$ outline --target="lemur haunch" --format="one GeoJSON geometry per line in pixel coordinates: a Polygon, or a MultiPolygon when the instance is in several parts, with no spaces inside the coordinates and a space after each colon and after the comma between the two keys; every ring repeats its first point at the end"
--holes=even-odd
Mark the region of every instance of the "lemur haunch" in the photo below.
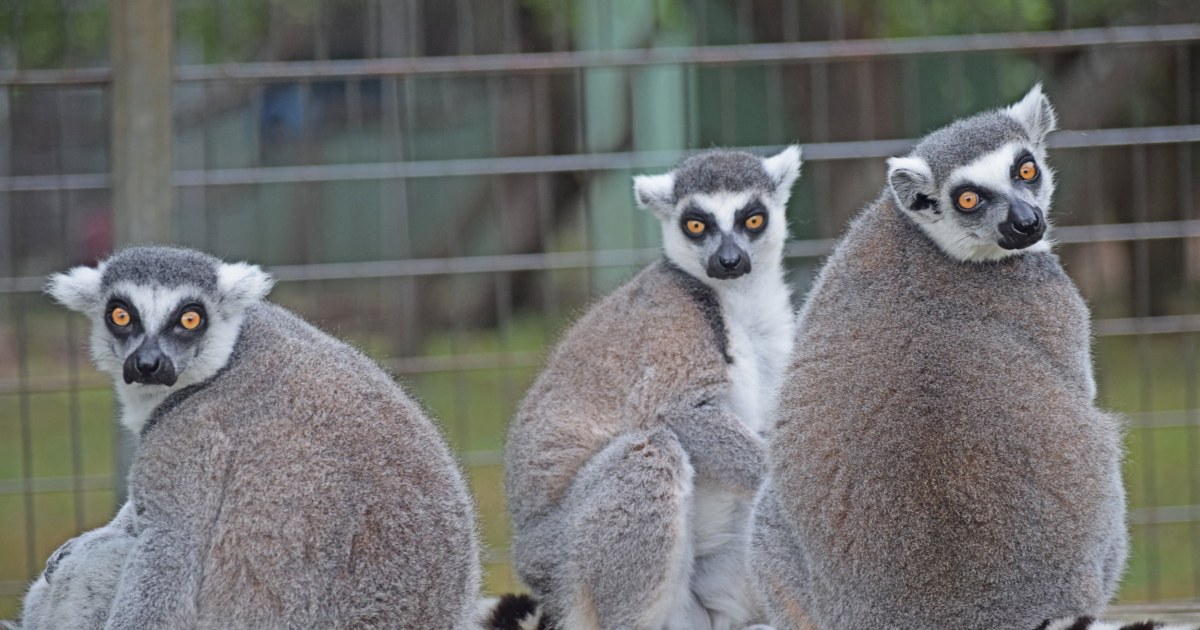
{"type": "Polygon", "coordinates": [[[127,502],[110,523],[69,540],[56,550],[47,561],[43,571],[29,588],[23,602],[21,630],[100,630],[105,626],[124,563],[136,540],[136,526],[133,502],[127,502]]]}
{"type": "Polygon", "coordinates": [[[800,149],[791,147],[767,159],[736,151],[713,151],[688,158],[669,174],[635,177],[636,201],[661,221],[665,256],[591,308],[561,339],[512,421],[506,452],[506,491],[514,522],[513,555],[518,572],[542,602],[553,626],[575,630],[595,628],[738,628],[760,620],[762,615],[746,574],[744,553],[751,505],[764,469],[760,431],[772,413],[793,337],[793,311],[781,261],[786,235],[785,205],[800,168],[800,149]]]}
{"type": "Polygon", "coordinates": [[[963,119],[925,137],[908,156],[889,160],[888,186],[858,217],[823,268],[799,316],[797,340],[768,449],[770,474],[756,508],[751,556],[755,580],[777,628],[961,628],[1031,630],[1046,619],[1094,613],[1104,607],[1115,592],[1127,556],[1120,422],[1095,406],[1088,309],[1045,240],[1054,177],[1046,161],[1044,138],[1055,126],[1055,114],[1038,86],[1014,106],[963,119]]]}
{"type": "MultiPolygon", "coordinates": [[[[118,252],[95,268],[80,267],[52,277],[48,290],[57,301],[92,318],[91,350],[96,365],[113,376],[125,426],[141,436],[129,481],[136,537],[128,552],[104,627],[112,630],[166,628],[461,628],[473,623],[480,576],[473,507],[462,475],[437,429],[392,379],[367,357],[264,299],[273,281],[255,265],[224,262],[193,250],[162,247],[135,247],[118,252]]],[[[63,566],[74,558],[73,547],[56,569],[54,558],[27,601],[26,619],[38,619],[40,602],[55,601],[56,588],[112,588],[112,584],[62,583],[63,566]]]]}

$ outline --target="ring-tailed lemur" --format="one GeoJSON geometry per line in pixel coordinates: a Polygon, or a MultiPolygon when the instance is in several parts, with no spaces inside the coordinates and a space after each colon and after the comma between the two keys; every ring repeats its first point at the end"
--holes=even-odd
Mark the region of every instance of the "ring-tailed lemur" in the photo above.
{"type": "Polygon", "coordinates": [[[553,626],[575,630],[594,628],[737,628],[758,621],[762,613],[746,577],[744,552],[750,507],[764,469],[759,432],[772,413],[793,337],[794,315],[781,261],[786,236],[785,205],[800,168],[800,149],[791,147],[767,159],[736,151],[713,151],[690,157],[669,174],[635,177],[636,201],[661,221],[665,256],[591,308],[561,339],[512,421],[506,451],[506,490],[514,524],[513,553],[518,572],[541,601],[553,626]]]}
{"type": "MultiPolygon", "coordinates": [[[[48,289],[55,300],[92,318],[91,352],[98,367],[112,375],[123,410],[122,424],[140,436],[137,456],[129,480],[137,535],[122,569],[105,627],[111,630],[160,628],[465,627],[475,622],[480,573],[473,507],[462,475],[436,427],[382,369],[360,353],[264,299],[273,281],[255,265],[224,262],[193,250],[163,247],[135,247],[118,252],[95,268],[81,267],[52,277],[48,289]]],[[[54,557],[27,604],[26,618],[37,619],[40,604],[53,600],[55,588],[73,588],[58,578],[78,542],[54,557]]]]}
{"type": "Polygon", "coordinates": [[[770,473],[755,510],[751,557],[755,582],[777,628],[982,628],[1030,630],[1046,619],[1094,613],[1115,593],[1127,554],[1120,421],[1095,407],[1088,310],[1045,239],[1054,178],[1046,160],[1044,139],[1057,120],[1039,86],[1013,106],[960,120],[925,137],[908,156],[889,160],[888,186],[856,219],[823,268],[799,316],[797,339],[767,451],[770,473]]]}

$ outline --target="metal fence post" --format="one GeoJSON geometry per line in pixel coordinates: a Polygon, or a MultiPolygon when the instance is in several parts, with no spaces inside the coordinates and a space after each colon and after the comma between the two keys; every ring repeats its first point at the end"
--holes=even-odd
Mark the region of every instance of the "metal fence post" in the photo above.
{"type": "MultiPolygon", "coordinates": [[[[171,166],[173,51],[173,13],[171,0],[110,0],[111,65],[113,70],[111,94],[111,154],[114,243],[117,247],[138,243],[154,242],[165,243],[173,240],[171,166]]],[[[127,435],[118,448],[115,475],[115,497],[119,506],[126,499],[126,478],[133,452],[132,440],[127,435]]]]}

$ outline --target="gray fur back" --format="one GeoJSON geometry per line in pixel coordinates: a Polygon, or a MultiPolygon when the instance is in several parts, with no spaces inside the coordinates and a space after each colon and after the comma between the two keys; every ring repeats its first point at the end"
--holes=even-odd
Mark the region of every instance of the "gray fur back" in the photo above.
{"type": "Polygon", "coordinates": [[[1047,618],[1096,612],[1113,596],[1126,556],[1125,508],[1119,468],[1121,454],[1119,421],[1093,406],[1088,310],[1053,254],[1025,254],[994,263],[959,263],[946,256],[884,196],[859,216],[820,274],[806,304],[770,447],[771,495],[783,514],[763,517],[794,527],[799,603],[818,628],[987,628],[1028,630],[1047,618]]]}
{"type": "Polygon", "coordinates": [[[204,543],[196,560],[202,579],[195,594],[197,628],[464,628],[478,593],[480,574],[472,505],[463,477],[437,429],[386,373],[360,353],[277,306],[263,304],[248,308],[243,330],[227,367],[209,381],[178,393],[161,405],[144,431],[130,486],[138,502],[139,522],[153,528],[185,527],[204,543]]]}
{"type": "Polygon", "coordinates": [[[653,265],[592,307],[564,336],[526,396],[511,425],[506,448],[506,493],[513,520],[513,559],[522,578],[540,596],[546,595],[553,566],[564,558],[554,523],[563,519],[557,512],[580,468],[619,435],[663,426],[662,413],[682,406],[695,406],[705,397],[716,398],[728,389],[724,352],[724,327],[710,291],[694,279],[662,261],[653,265]]]}

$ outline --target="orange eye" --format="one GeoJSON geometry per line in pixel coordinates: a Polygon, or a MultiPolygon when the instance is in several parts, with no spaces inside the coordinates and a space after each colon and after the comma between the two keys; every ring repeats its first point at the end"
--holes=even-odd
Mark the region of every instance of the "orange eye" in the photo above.
{"type": "Polygon", "coordinates": [[[111,322],[117,326],[122,327],[129,325],[131,317],[128,311],[122,308],[118,307],[112,310],[109,317],[110,317],[111,322]]]}
{"type": "Polygon", "coordinates": [[[180,319],[180,325],[187,330],[193,330],[200,326],[202,319],[201,315],[195,311],[188,311],[183,313],[180,319]]]}
{"type": "Polygon", "coordinates": [[[1022,180],[1029,181],[1037,177],[1038,173],[1038,169],[1033,161],[1025,161],[1019,168],[1018,174],[1022,180]]]}
{"type": "Polygon", "coordinates": [[[979,196],[977,193],[970,191],[965,191],[958,196],[957,203],[960,208],[964,210],[970,210],[975,208],[979,202],[979,196]]]}
{"type": "Polygon", "coordinates": [[[692,219],[694,220],[688,220],[685,225],[687,231],[693,235],[700,235],[705,231],[706,227],[705,223],[701,221],[692,219]]]}
{"type": "Polygon", "coordinates": [[[757,230],[762,228],[765,222],[765,217],[761,214],[755,214],[745,220],[744,225],[751,230],[757,230]]]}

